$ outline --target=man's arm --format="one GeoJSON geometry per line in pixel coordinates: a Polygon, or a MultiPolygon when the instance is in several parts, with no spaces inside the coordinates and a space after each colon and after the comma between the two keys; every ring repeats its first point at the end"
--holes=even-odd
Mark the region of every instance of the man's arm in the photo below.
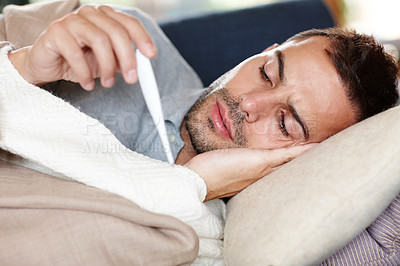
{"type": "Polygon", "coordinates": [[[78,82],[87,90],[91,90],[94,85],[93,79],[99,77],[104,88],[113,86],[115,72],[121,72],[126,82],[131,84],[137,81],[135,56],[132,47],[132,41],[142,51],[144,55],[151,58],[155,56],[157,52],[154,43],[140,22],[135,18],[106,6],[95,7],[91,6],[85,6],[52,23],[48,30],[37,40],[33,46],[19,49],[9,54],[9,58],[22,76],[29,82],[33,84],[41,84],[62,79],[78,82]]]}

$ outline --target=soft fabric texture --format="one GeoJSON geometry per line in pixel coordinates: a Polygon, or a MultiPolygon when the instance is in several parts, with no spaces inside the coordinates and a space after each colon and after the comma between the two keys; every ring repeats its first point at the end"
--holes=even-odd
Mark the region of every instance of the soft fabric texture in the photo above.
{"type": "MultiPolygon", "coordinates": [[[[315,148],[250,186],[232,199],[228,205],[224,252],[226,262],[230,265],[316,265],[340,249],[353,239],[359,243],[352,246],[367,249],[356,237],[380,215],[400,191],[400,111],[400,107],[396,107],[353,126],[328,139],[315,148]]],[[[377,230],[386,235],[386,241],[380,241],[376,232],[364,231],[375,246],[382,246],[379,250],[369,249],[370,253],[361,251],[350,256],[351,247],[326,262],[338,265],[344,264],[334,262],[339,259],[352,265],[354,259],[366,261],[372,265],[381,265],[391,261],[400,264],[398,253],[399,218],[397,208],[391,207],[369,229],[377,230]],[[382,222],[391,216],[391,230],[387,230],[382,222]],[[364,255],[362,259],[353,255],[364,255]]]]}
{"type": "Polygon", "coordinates": [[[184,223],[172,217],[146,211],[130,201],[116,195],[75,182],[71,182],[45,175],[35,171],[8,163],[0,160],[0,257],[1,265],[99,265],[188,265],[196,258],[198,249],[198,239],[193,229],[184,223]]]}
{"type": "Polygon", "coordinates": [[[386,209],[383,214],[378,217],[370,226],[343,248],[330,257],[320,265],[322,266],[359,265],[391,265],[395,266],[400,265],[400,195],[398,195],[386,209]]]}
{"type": "Polygon", "coordinates": [[[200,239],[199,257],[214,260],[216,263],[222,259],[222,245],[221,241],[223,230],[224,204],[220,201],[210,206],[212,211],[203,202],[206,192],[205,182],[194,172],[187,168],[158,161],[126,149],[107,128],[98,121],[80,112],[68,103],[37,87],[26,82],[18,73],[8,59],[8,52],[11,47],[6,45],[0,51],[0,130],[1,134],[0,147],[27,159],[34,163],[46,167],[55,172],[86,184],[118,194],[132,201],[148,211],[170,215],[182,220],[194,228],[200,239]],[[107,150],[99,150],[98,146],[107,148],[107,150]]]}
{"type": "Polygon", "coordinates": [[[14,47],[18,48],[33,44],[36,39],[51,22],[69,13],[79,5],[79,0],[56,0],[50,2],[33,4],[24,6],[20,6],[10,5],[5,7],[2,14],[0,16],[0,40],[7,40],[13,43],[14,47]]]}

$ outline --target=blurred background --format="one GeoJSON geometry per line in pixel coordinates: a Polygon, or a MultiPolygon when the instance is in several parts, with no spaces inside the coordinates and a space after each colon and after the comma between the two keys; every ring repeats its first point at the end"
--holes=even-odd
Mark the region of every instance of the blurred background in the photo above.
{"type": "MultiPolygon", "coordinates": [[[[357,30],[365,33],[372,34],[379,39],[384,40],[396,40],[400,39],[400,28],[396,22],[400,9],[400,0],[325,0],[326,4],[329,5],[336,18],[339,25],[346,27],[351,27],[357,30]]],[[[187,16],[195,13],[237,9],[286,0],[81,0],[82,3],[88,3],[111,4],[139,7],[160,21],[164,21],[178,16],[187,16]]],[[[48,1],[50,0],[0,0],[0,8],[8,3],[24,4],[28,2],[48,1]]]]}

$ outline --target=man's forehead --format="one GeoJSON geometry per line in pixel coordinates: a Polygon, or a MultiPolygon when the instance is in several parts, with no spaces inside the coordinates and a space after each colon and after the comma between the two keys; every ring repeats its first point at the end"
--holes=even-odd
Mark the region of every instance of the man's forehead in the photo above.
{"type": "Polygon", "coordinates": [[[295,48],[301,49],[314,48],[325,49],[329,46],[329,42],[327,38],[319,36],[310,36],[312,37],[301,38],[303,39],[291,40],[283,43],[278,49],[284,50],[293,47],[297,47],[295,48]]]}
{"type": "Polygon", "coordinates": [[[293,88],[292,102],[297,107],[299,112],[305,119],[310,131],[310,140],[320,141],[355,123],[355,116],[352,108],[342,83],[334,65],[329,58],[326,50],[329,45],[328,40],[323,37],[317,36],[303,39],[290,41],[279,47],[286,58],[287,75],[289,80],[287,84],[293,88]],[[292,56],[296,57],[294,60],[292,56]]]}

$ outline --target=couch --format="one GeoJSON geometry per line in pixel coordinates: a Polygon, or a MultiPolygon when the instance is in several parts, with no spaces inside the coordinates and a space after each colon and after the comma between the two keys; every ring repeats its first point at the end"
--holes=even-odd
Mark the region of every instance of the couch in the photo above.
{"type": "MultiPolygon", "coordinates": [[[[385,232],[382,242],[370,232],[371,225],[390,218],[390,222],[400,228],[397,203],[400,186],[399,141],[400,127],[398,123],[400,112],[399,108],[394,108],[347,129],[328,139],[311,151],[299,157],[242,191],[228,202],[224,244],[224,260],[227,265],[316,265],[322,263],[328,265],[355,265],[360,264],[399,265],[397,232],[385,232]],[[363,233],[370,242],[372,248],[352,255],[350,247],[363,233]],[[381,216],[385,209],[389,211],[389,218],[381,216]]],[[[14,164],[25,160],[13,154],[3,153],[0,163],[0,229],[0,261],[6,265],[181,265],[190,264],[195,260],[198,249],[198,240],[192,228],[175,218],[146,211],[120,196],[75,182],[62,180],[27,168],[30,162],[22,163],[25,167],[14,164]]],[[[321,28],[332,26],[334,20],[324,3],[318,0],[293,0],[236,11],[212,13],[159,23],[162,29],[197,73],[205,85],[245,58],[262,50],[274,42],[281,42],[294,33],[314,27],[321,28]]],[[[0,21],[0,33],[8,33],[6,28],[0,21]]],[[[69,1],[70,7],[74,8],[75,2],[69,1]]],[[[39,33],[29,32],[33,37],[39,33]]],[[[54,17],[62,15],[55,12],[54,17]]]]}

